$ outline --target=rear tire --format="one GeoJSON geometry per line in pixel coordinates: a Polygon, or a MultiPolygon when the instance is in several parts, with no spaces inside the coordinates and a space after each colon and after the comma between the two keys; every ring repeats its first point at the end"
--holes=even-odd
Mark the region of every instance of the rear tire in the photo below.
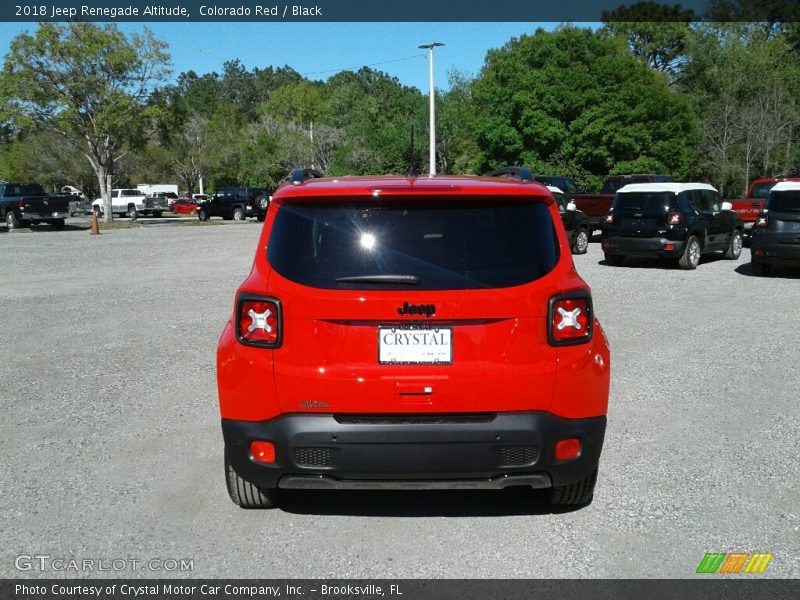
{"type": "Polygon", "coordinates": [[[238,207],[236,208],[235,208],[232,214],[232,217],[234,221],[238,221],[240,222],[245,220],[246,216],[245,212],[242,208],[238,207]]]}
{"type": "Polygon", "coordinates": [[[592,502],[598,472],[596,468],[589,476],[577,482],[562,486],[555,486],[550,490],[549,503],[554,506],[571,506],[586,505],[592,502]]]}
{"type": "Polygon", "coordinates": [[[135,206],[130,206],[128,210],[127,215],[130,219],[132,221],[136,221],[138,218],[138,212],[135,206]]]}
{"type": "Polygon", "coordinates": [[[763,276],[770,275],[772,270],[772,265],[760,262],[756,262],[751,260],[751,269],[753,274],[759,276],[763,276]]]}
{"type": "Polygon", "coordinates": [[[737,260],[740,256],[743,245],[743,240],[742,233],[736,229],[732,235],[728,249],[724,252],[724,258],[730,260],[737,260]]]}
{"type": "Polygon", "coordinates": [[[21,228],[21,221],[17,217],[13,210],[11,210],[6,213],[6,224],[9,232],[21,228]]]}
{"type": "Polygon", "coordinates": [[[679,259],[679,265],[682,269],[693,270],[697,268],[700,260],[701,250],[700,243],[697,237],[692,234],[687,240],[682,256],[679,259]]]}
{"type": "Polygon", "coordinates": [[[257,218],[258,222],[264,222],[265,220],[265,215],[258,215],[257,218]]]}
{"type": "Polygon", "coordinates": [[[613,266],[622,266],[625,261],[625,255],[614,255],[606,253],[605,258],[606,263],[613,266]]]}
{"type": "Polygon", "coordinates": [[[579,255],[586,254],[588,250],[589,242],[589,234],[586,228],[580,228],[576,235],[575,241],[572,248],[572,254],[579,255]]]}
{"type": "Polygon", "coordinates": [[[276,489],[272,488],[263,489],[256,486],[240,477],[235,471],[230,463],[227,452],[225,454],[225,462],[226,484],[229,496],[234,503],[243,508],[250,509],[260,509],[273,508],[276,504],[276,489]]]}
{"type": "Polygon", "coordinates": [[[208,221],[209,219],[209,215],[206,209],[199,209],[197,213],[199,221],[204,222],[208,221]]]}

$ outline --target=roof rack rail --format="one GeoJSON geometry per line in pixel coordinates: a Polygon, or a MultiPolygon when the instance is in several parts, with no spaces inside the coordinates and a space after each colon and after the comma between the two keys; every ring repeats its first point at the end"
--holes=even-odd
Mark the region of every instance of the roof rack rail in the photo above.
{"type": "Polygon", "coordinates": [[[493,170],[486,176],[493,177],[501,177],[518,179],[522,181],[534,181],[533,173],[527,167],[513,166],[505,167],[493,170]]]}
{"type": "Polygon", "coordinates": [[[285,182],[290,182],[294,185],[299,185],[305,181],[311,179],[322,178],[326,176],[321,171],[310,168],[298,168],[291,171],[290,175],[286,178],[285,182]]]}

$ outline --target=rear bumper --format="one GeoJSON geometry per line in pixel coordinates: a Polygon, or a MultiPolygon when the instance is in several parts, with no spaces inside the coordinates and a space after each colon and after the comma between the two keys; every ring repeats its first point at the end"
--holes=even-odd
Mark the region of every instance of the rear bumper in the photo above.
{"type": "Polygon", "coordinates": [[[650,238],[639,238],[616,236],[611,236],[602,238],[602,247],[605,253],[610,254],[640,256],[675,257],[679,257],[683,253],[685,241],[681,240],[672,240],[664,237],[650,238]],[[672,250],[665,249],[666,244],[672,244],[672,250]]]}
{"type": "Polygon", "coordinates": [[[20,215],[20,219],[26,221],[31,221],[44,222],[56,220],[62,220],[70,216],[68,207],[62,211],[44,212],[22,212],[20,215]]]}
{"type": "Polygon", "coordinates": [[[498,488],[516,485],[543,487],[572,483],[587,477],[599,464],[607,418],[563,419],[540,411],[463,416],[445,415],[434,418],[371,415],[350,418],[346,415],[314,414],[290,414],[259,422],[222,420],[222,429],[229,460],[238,474],[246,480],[264,488],[387,489],[498,488]],[[253,440],[271,441],[276,447],[275,463],[257,463],[250,455],[249,446],[253,440]],[[578,457],[565,461],[555,460],[555,443],[564,438],[579,438],[582,450],[578,457]]]}
{"type": "Polygon", "coordinates": [[[754,239],[751,245],[751,261],[766,264],[777,264],[796,265],[800,264],[800,243],[796,244],[788,243],[764,243],[760,240],[754,239]]]}

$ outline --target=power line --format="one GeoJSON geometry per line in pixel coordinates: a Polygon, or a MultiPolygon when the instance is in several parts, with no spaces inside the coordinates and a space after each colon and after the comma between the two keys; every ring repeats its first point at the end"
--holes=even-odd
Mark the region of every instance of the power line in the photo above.
{"type": "Polygon", "coordinates": [[[423,54],[417,54],[409,56],[363,65],[322,71],[306,72],[300,74],[304,76],[317,75],[345,71],[349,71],[359,69],[363,67],[371,67],[404,61],[419,58],[428,58],[423,54]]]}

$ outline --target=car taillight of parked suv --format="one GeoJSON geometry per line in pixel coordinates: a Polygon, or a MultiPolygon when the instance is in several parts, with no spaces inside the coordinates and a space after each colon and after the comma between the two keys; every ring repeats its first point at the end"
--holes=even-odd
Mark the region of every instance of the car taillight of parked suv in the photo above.
{"type": "Polygon", "coordinates": [[[274,506],[279,489],[407,489],[541,487],[554,505],[581,505],[592,500],[606,424],[610,367],[609,349],[602,328],[595,317],[590,289],[574,269],[568,240],[552,195],[541,185],[498,178],[460,177],[355,177],[305,179],[301,174],[277,190],[269,207],[250,274],[239,288],[217,348],[217,375],[228,491],[234,503],[249,508],[274,506]]]}

